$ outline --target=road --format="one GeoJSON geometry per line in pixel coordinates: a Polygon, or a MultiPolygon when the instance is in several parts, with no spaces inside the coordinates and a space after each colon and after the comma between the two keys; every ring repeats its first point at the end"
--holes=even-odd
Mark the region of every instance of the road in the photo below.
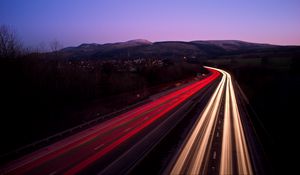
{"type": "Polygon", "coordinates": [[[234,90],[231,76],[226,72],[220,69],[210,68],[222,73],[222,78],[205,108],[199,116],[197,120],[177,154],[170,163],[169,166],[165,172],[165,174],[221,174],[219,175],[228,174],[254,174],[253,167],[245,133],[239,110],[235,92],[234,90]]]}
{"type": "MultiPolygon", "coordinates": [[[[187,109],[192,102],[191,100],[203,89],[219,79],[221,74],[219,70],[208,68],[211,73],[205,78],[166,94],[148,103],[126,112],[120,115],[79,133],[23,157],[8,164],[1,168],[1,174],[31,174],[35,175],[56,174],[64,174],[68,175],[86,172],[96,172],[100,170],[105,174],[105,172],[111,172],[109,169],[123,168],[130,163],[124,161],[137,161],[137,158],[143,155],[132,155],[139,153],[146,154],[146,148],[150,150],[150,145],[154,142],[158,141],[160,136],[168,132],[169,128],[165,126],[173,127],[169,124],[179,122],[180,118],[174,114],[184,112],[183,110],[187,109]],[[119,159],[123,164],[116,165],[119,159]]],[[[213,132],[213,122],[208,118],[209,126],[206,133],[213,132]]],[[[214,113],[216,113],[218,108],[214,106],[214,113]]],[[[211,105],[217,106],[216,101],[211,105]]],[[[221,85],[218,89],[225,89],[221,85]]],[[[223,77],[222,81],[223,85],[225,81],[223,77]]],[[[217,94],[218,100],[221,95],[217,94]]],[[[244,162],[242,158],[241,166],[244,162]]],[[[210,109],[207,113],[211,113],[210,109]]]]}

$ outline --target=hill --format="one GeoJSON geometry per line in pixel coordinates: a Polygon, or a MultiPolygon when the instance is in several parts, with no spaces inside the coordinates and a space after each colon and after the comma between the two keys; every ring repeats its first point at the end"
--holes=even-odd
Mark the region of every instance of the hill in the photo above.
{"type": "Polygon", "coordinates": [[[82,44],[76,47],[68,47],[61,50],[60,52],[65,58],[74,59],[131,59],[151,57],[151,58],[156,57],[168,59],[177,59],[185,57],[189,58],[206,59],[216,58],[217,57],[227,55],[234,55],[247,53],[276,52],[284,52],[288,50],[299,50],[300,47],[296,46],[282,46],[266,44],[243,42],[245,41],[231,40],[220,40],[198,41],[185,42],[181,41],[174,41],[152,42],[145,40],[140,39],[136,40],[132,40],[125,42],[112,43],[104,44],[82,44]]]}

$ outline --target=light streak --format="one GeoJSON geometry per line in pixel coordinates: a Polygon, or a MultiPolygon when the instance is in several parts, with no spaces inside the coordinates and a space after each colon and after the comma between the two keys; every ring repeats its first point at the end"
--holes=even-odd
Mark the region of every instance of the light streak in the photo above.
{"type": "Polygon", "coordinates": [[[224,119],[222,137],[221,153],[219,173],[221,175],[234,173],[234,168],[237,169],[238,174],[245,174],[249,175],[253,174],[252,166],[241,119],[240,116],[231,77],[229,73],[219,69],[208,67],[207,68],[219,71],[223,75],[221,81],[215,90],[204,110],[199,116],[199,118],[192,129],[180,151],[179,155],[176,158],[175,163],[171,166],[171,170],[169,173],[173,175],[178,174],[203,174],[210,158],[207,156],[210,152],[217,121],[218,121],[219,109],[224,100],[224,119]],[[233,152],[235,147],[236,154],[233,152]],[[225,96],[225,100],[221,99],[225,96]]]}

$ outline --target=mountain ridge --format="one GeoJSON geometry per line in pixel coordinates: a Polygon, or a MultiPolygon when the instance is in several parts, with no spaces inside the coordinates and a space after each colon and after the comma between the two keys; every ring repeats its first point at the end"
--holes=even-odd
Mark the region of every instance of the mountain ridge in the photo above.
{"type": "Polygon", "coordinates": [[[210,58],[217,57],[223,55],[237,54],[249,52],[271,51],[277,49],[287,48],[294,47],[299,48],[296,46],[284,46],[261,43],[254,43],[237,40],[205,40],[183,41],[165,41],[151,42],[147,40],[143,39],[136,39],[123,42],[110,43],[102,44],[93,43],[89,44],[85,43],[80,45],[76,47],[68,47],[59,51],[66,57],[72,59],[110,59],[108,58],[118,59],[127,58],[125,59],[147,57],[173,58],[184,57],[210,58]]]}

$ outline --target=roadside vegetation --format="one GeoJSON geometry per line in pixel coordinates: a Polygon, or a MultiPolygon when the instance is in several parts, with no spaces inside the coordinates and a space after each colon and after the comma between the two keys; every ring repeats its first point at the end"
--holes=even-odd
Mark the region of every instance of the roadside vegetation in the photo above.
{"type": "Polygon", "coordinates": [[[134,59],[68,59],[61,56],[59,50],[60,44],[56,40],[49,44],[51,52],[44,53],[23,49],[21,44],[17,39],[15,35],[9,28],[2,26],[0,31],[1,37],[0,68],[1,90],[1,124],[5,126],[0,129],[1,136],[3,143],[0,150],[3,153],[34,141],[56,133],[100,116],[117,110],[147,98],[151,95],[172,86],[182,80],[190,79],[200,74],[207,73],[199,64],[193,64],[183,61],[149,57],[134,59]]]}

